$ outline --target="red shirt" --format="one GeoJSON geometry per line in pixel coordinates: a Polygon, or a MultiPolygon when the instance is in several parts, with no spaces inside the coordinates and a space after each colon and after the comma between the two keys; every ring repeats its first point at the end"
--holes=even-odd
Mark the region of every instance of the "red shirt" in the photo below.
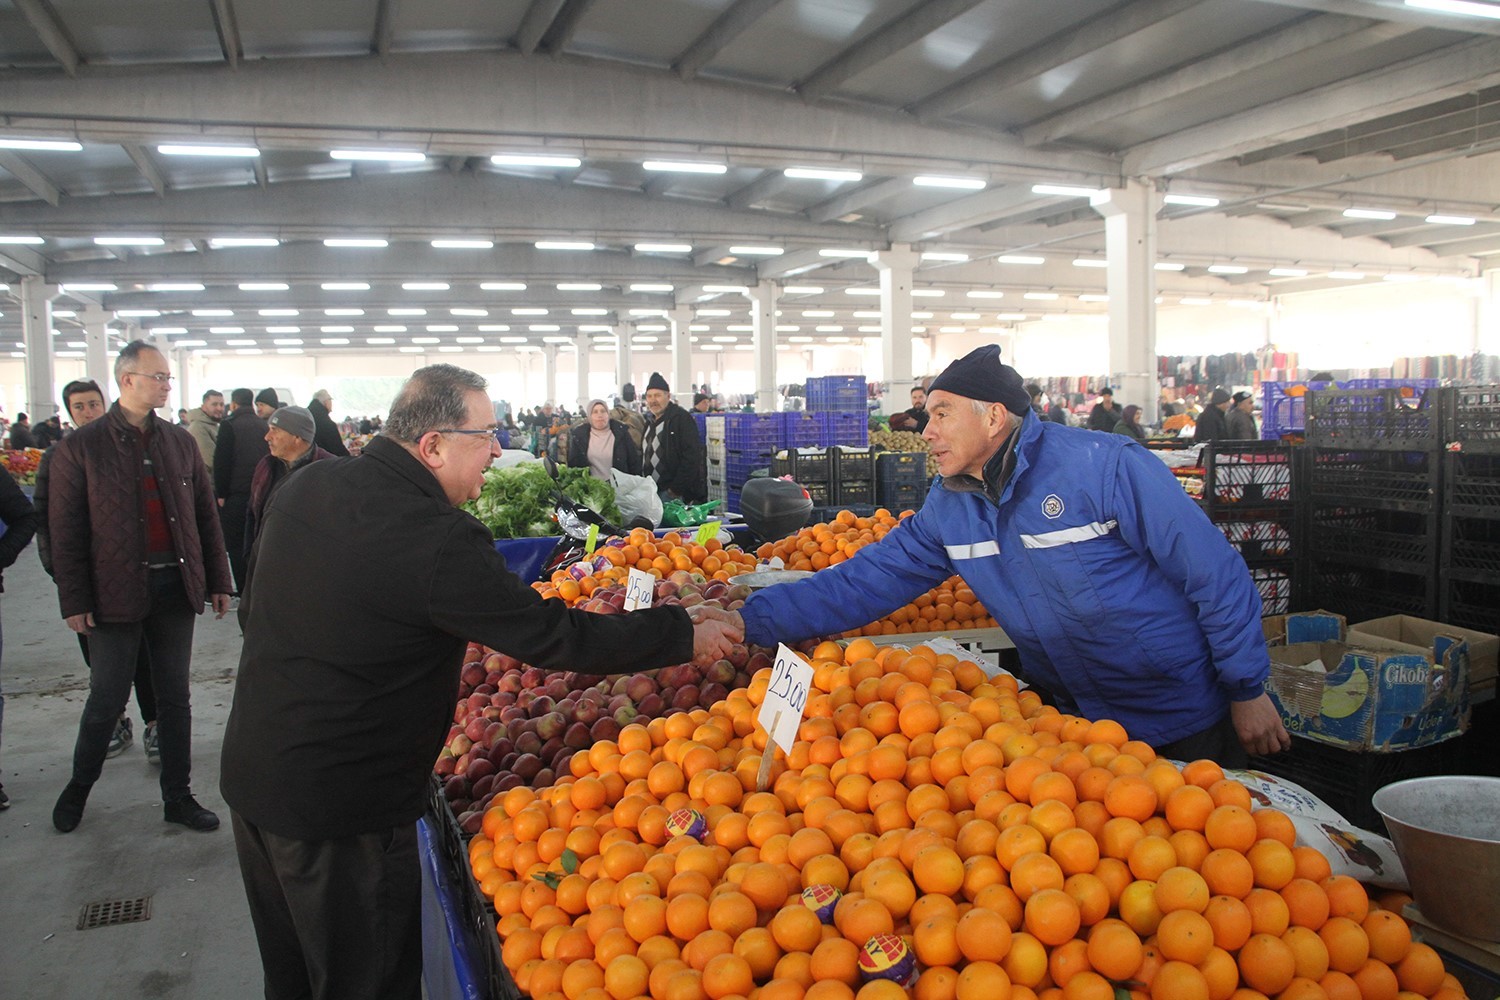
{"type": "Polygon", "coordinates": [[[148,563],[152,566],[177,565],[177,557],[148,448],[149,438],[144,429],[136,429],[141,438],[143,454],[142,485],[145,503],[148,563]]]}

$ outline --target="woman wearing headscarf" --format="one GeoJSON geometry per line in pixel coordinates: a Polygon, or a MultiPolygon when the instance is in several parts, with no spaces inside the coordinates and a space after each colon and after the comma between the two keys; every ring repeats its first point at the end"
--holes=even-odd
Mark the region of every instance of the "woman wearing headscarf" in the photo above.
{"type": "Polygon", "coordinates": [[[639,477],[642,469],[642,455],[625,425],[610,417],[609,408],[603,400],[595,399],[588,404],[587,413],[588,419],[573,428],[569,439],[568,465],[581,468],[587,467],[595,478],[608,481],[614,469],[639,477]]]}
{"type": "Polygon", "coordinates": [[[1144,441],[1147,436],[1139,421],[1142,408],[1138,405],[1132,404],[1124,407],[1121,418],[1112,429],[1114,433],[1133,437],[1136,441],[1144,441]]]}

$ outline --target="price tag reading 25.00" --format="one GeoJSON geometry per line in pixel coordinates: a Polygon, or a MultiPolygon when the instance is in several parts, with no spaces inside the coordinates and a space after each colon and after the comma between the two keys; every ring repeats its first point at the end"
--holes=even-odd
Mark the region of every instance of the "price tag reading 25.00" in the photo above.
{"type": "Polygon", "coordinates": [[[643,608],[650,608],[653,602],[655,578],[652,574],[647,573],[638,569],[632,568],[628,573],[624,611],[631,611],[643,608]]]}
{"type": "Polygon", "coordinates": [[[780,644],[768,690],[757,719],[766,730],[775,744],[789,753],[796,739],[812,683],[813,669],[784,644],[780,644]]]}

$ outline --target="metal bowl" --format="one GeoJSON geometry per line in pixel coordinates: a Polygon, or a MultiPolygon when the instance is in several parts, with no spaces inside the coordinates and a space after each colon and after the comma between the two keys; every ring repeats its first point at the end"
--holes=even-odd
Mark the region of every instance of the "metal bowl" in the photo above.
{"type": "Polygon", "coordinates": [[[1456,934],[1487,941],[1500,941],[1500,778],[1461,775],[1414,778],[1387,785],[1375,793],[1371,802],[1384,819],[1412,887],[1413,897],[1424,918],[1456,934]]]}
{"type": "Polygon", "coordinates": [[[758,589],[777,584],[795,582],[813,576],[812,571],[766,569],[734,576],[729,579],[731,584],[748,586],[753,589],[758,589]]]}

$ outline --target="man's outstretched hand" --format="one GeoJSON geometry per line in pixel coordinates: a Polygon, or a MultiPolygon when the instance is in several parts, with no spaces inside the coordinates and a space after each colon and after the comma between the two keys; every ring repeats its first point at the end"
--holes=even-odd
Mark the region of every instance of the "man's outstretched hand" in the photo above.
{"type": "Polygon", "coordinates": [[[743,621],[738,613],[704,605],[696,605],[687,609],[690,618],[694,625],[694,661],[705,665],[727,656],[733,645],[742,641],[744,637],[743,621]]]}
{"type": "Polygon", "coordinates": [[[1259,755],[1275,754],[1290,748],[1291,740],[1269,695],[1264,694],[1251,700],[1230,703],[1232,721],[1241,744],[1248,753],[1259,755]]]}

